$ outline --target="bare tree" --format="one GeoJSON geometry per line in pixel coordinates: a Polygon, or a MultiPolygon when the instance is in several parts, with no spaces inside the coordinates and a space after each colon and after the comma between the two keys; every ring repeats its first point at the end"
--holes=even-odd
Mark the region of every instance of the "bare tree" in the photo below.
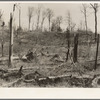
{"type": "Polygon", "coordinates": [[[5,22],[3,21],[2,20],[3,12],[4,11],[0,10],[0,18],[2,25],[1,23],[2,31],[2,37],[1,41],[2,53],[2,58],[4,55],[3,51],[4,47],[4,34],[3,36],[5,22]]]}
{"type": "Polygon", "coordinates": [[[83,14],[84,15],[85,27],[86,35],[87,33],[87,28],[88,30],[87,21],[87,8],[88,8],[87,4],[82,4],[82,8],[81,11],[83,14]]]}
{"type": "Polygon", "coordinates": [[[49,23],[49,32],[51,29],[50,24],[51,26],[51,20],[54,15],[54,14],[53,10],[48,8],[47,11],[47,16],[49,23]]]}
{"type": "Polygon", "coordinates": [[[69,9],[67,12],[66,21],[67,19],[68,28],[71,32],[71,26],[72,20],[71,15],[69,9]]]}
{"type": "Polygon", "coordinates": [[[10,41],[9,48],[9,58],[8,67],[11,67],[12,65],[13,57],[12,59],[13,53],[13,24],[14,14],[16,6],[16,4],[14,4],[13,7],[13,11],[14,12],[10,13],[10,24],[9,22],[10,26],[10,30],[9,28],[10,32],[10,40],[9,43],[10,41]]]}
{"type": "Polygon", "coordinates": [[[67,46],[68,50],[66,54],[66,61],[68,61],[68,59],[70,51],[70,32],[68,28],[67,27],[66,35],[68,47],[67,46]]]}
{"type": "Polygon", "coordinates": [[[2,19],[3,15],[3,12],[0,8],[0,25],[2,29],[2,32],[1,43],[2,55],[3,57],[3,53],[4,41],[4,34],[3,36],[4,31],[3,33],[4,28],[4,24],[5,24],[2,19]]]}
{"type": "Polygon", "coordinates": [[[20,3],[16,3],[16,7],[19,11],[19,29],[21,29],[21,8],[20,3]]]}
{"type": "Polygon", "coordinates": [[[61,27],[60,26],[62,22],[63,18],[62,20],[62,16],[59,16],[55,18],[51,21],[51,31],[57,31],[55,32],[62,31],[61,27]]]}
{"type": "Polygon", "coordinates": [[[72,20],[72,18],[69,10],[67,11],[66,20],[67,25],[68,23],[68,28],[70,32],[73,31],[76,25],[72,20]]]}
{"type": "Polygon", "coordinates": [[[32,17],[33,17],[34,7],[28,7],[28,17],[29,25],[28,29],[30,30],[30,26],[32,17]]]}
{"type": "Polygon", "coordinates": [[[45,8],[42,12],[42,16],[41,27],[41,31],[43,28],[44,21],[47,16],[47,12],[45,8]]]}
{"type": "Polygon", "coordinates": [[[8,66],[11,67],[12,66],[12,62],[13,58],[12,60],[13,50],[13,27],[12,29],[13,17],[11,12],[10,15],[10,39],[9,52],[9,61],[8,66]]]}
{"type": "Polygon", "coordinates": [[[33,20],[32,26],[32,30],[34,30],[34,22],[33,20]]]}
{"type": "Polygon", "coordinates": [[[79,30],[83,30],[83,21],[81,20],[79,24],[79,30]]]}
{"type": "Polygon", "coordinates": [[[53,19],[52,18],[51,25],[51,31],[56,31],[57,33],[58,23],[57,18],[53,19]]]}
{"type": "Polygon", "coordinates": [[[96,42],[97,32],[97,14],[99,6],[98,3],[91,4],[90,2],[90,4],[94,11],[95,19],[95,40],[96,42]]]}
{"type": "Polygon", "coordinates": [[[71,22],[71,31],[74,31],[76,24],[73,22],[71,22]]]}
{"type": "Polygon", "coordinates": [[[62,16],[58,16],[56,20],[57,20],[59,26],[59,28],[63,20],[62,16]]]}
{"type": "Polygon", "coordinates": [[[38,31],[40,19],[41,9],[42,11],[42,5],[38,5],[38,8],[36,9],[37,19],[37,24],[36,28],[38,31]]]}

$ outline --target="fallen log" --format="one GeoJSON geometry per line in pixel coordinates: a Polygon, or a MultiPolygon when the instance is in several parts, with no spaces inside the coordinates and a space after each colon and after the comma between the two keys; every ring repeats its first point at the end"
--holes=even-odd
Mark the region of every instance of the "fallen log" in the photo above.
{"type": "MultiPolygon", "coordinates": [[[[16,80],[15,81],[10,83],[5,86],[8,87],[15,87],[19,85],[20,85],[21,82],[30,83],[41,86],[45,86],[49,84],[49,85],[53,85],[60,82],[68,82],[68,84],[72,85],[70,86],[83,87],[91,87],[91,83],[93,87],[93,85],[92,82],[98,79],[94,79],[99,76],[97,75],[92,76],[88,75],[79,76],[71,75],[63,75],[55,76],[41,77],[41,73],[40,75],[37,71],[34,73],[32,73],[32,76],[31,74],[31,73],[16,80]],[[26,78],[26,76],[28,76],[29,75],[29,77],[26,78]],[[37,76],[34,75],[38,74],[37,75],[37,76]],[[33,77],[30,77],[30,74],[31,76],[33,77]]],[[[20,69],[21,71],[21,68],[20,69]]],[[[100,79],[100,76],[99,77],[100,79]]]]}
{"type": "MultiPolygon", "coordinates": [[[[77,76],[70,74],[72,75],[64,75],[52,76],[48,76],[49,79],[61,78],[68,77],[72,77],[81,78],[79,79],[84,78],[93,78],[94,76],[89,75],[77,76]]],[[[38,80],[46,80],[47,77],[41,77],[43,78],[38,78],[38,80]]],[[[28,73],[28,75],[29,75],[29,74],[28,73]]],[[[27,76],[27,75],[26,74],[26,76],[27,76]]]]}
{"type": "Polygon", "coordinates": [[[26,83],[37,82],[33,79],[29,80],[24,79],[22,80],[26,83]]]}
{"type": "Polygon", "coordinates": [[[24,82],[29,83],[33,83],[31,82],[35,83],[40,86],[46,86],[47,84],[51,84],[49,85],[53,84],[53,85],[57,83],[65,81],[69,83],[71,86],[75,85],[76,86],[87,87],[91,87],[91,83],[94,77],[95,76],[85,75],[81,76],[69,75],[58,75],[60,76],[55,76],[41,77],[36,77],[32,79],[28,78],[30,79],[25,79],[24,77],[24,82]]]}
{"type": "MultiPolygon", "coordinates": [[[[24,67],[23,70],[31,70],[37,69],[41,68],[37,66],[33,67],[35,66],[31,67],[24,67]]],[[[12,68],[14,69],[10,68],[9,67],[8,72],[14,71],[18,71],[20,69],[18,68],[12,68]]],[[[52,70],[52,67],[45,67],[47,68],[51,68],[52,70]]]]}

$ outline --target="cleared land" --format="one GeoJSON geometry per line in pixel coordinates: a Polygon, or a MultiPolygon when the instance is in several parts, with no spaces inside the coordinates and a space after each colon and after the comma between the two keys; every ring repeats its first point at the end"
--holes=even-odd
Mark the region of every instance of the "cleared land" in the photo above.
{"type": "MultiPolygon", "coordinates": [[[[88,40],[91,41],[89,47],[87,40],[87,35],[82,32],[79,32],[79,37],[78,42],[79,40],[78,51],[78,61],[77,63],[73,63],[73,45],[74,35],[75,34],[71,33],[70,40],[71,45],[70,50],[70,54],[71,54],[68,61],[66,63],[66,54],[68,49],[67,48],[67,42],[66,33],[46,32],[43,33],[39,32],[22,32],[17,36],[19,37],[14,36],[14,41],[13,56],[14,54],[13,66],[10,68],[8,68],[8,64],[9,44],[9,33],[5,31],[4,37],[5,42],[4,47],[4,57],[0,57],[0,86],[3,87],[99,87],[100,83],[99,75],[100,71],[100,62],[99,58],[100,54],[98,52],[98,61],[97,68],[95,71],[93,70],[94,66],[96,51],[96,44],[94,41],[94,35],[91,33],[88,34],[88,40]],[[22,57],[27,54],[27,53],[30,48],[33,53],[34,53],[34,59],[30,61],[24,59],[20,59],[18,58],[22,57]],[[22,65],[23,67],[21,71],[19,71],[19,70],[22,65]]],[[[100,48],[99,46],[99,51],[100,52],[100,48]]],[[[1,51],[0,49],[0,53],[1,55],[1,51]]]]}

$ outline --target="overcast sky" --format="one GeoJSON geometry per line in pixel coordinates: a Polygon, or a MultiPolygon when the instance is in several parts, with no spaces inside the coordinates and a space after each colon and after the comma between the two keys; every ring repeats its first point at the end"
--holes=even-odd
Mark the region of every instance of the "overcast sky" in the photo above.
{"type": "MultiPolygon", "coordinates": [[[[48,8],[50,8],[54,11],[55,17],[60,15],[64,17],[63,18],[65,19],[66,15],[66,12],[69,10],[71,14],[73,22],[76,23],[77,27],[76,25],[77,28],[80,24],[81,19],[84,23],[84,17],[81,12],[80,9],[82,7],[82,3],[42,3],[43,7],[48,8]]],[[[21,26],[24,28],[28,28],[28,15],[27,17],[28,7],[30,6],[37,7],[39,3],[34,3],[34,2],[32,3],[20,3],[21,9],[21,26]]],[[[0,10],[1,8],[4,12],[3,19],[4,20],[7,25],[10,18],[10,13],[12,12],[13,4],[15,3],[0,3],[0,10]]],[[[88,11],[88,28],[92,30],[93,32],[94,30],[94,16],[93,9],[89,8],[88,11]]],[[[19,17],[18,10],[16,10],[15,13],[15,21],[16,25],[18,25],[18,21],[19,17]]],[[[98,32],[100,32],[100,11],[98,11],[98,32]]],[[[61,24],[62,28],[66,28],[66,25],[65,20],[64,20],[62,26],[61,24]]],[[[32,24],[35,19],[36,22],[35,16],[32,20],[32,24]]],[[[46,25],[47,27],[48,25],[47,20],[45,21],[46,25]]]]}

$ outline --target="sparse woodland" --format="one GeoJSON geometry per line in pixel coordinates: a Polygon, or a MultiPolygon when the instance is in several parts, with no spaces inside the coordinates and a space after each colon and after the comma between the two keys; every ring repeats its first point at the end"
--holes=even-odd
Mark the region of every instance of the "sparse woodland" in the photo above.
{"type": "Polygon", "coordinates": [[[43,7],[43,6],[39,4],[38,7],[30,6],[28,8],[26,14],[28,22],[27,25],[27,30],[24,30],[22,25],[21,24],[21,9],[20,4],[13,4],[12,12],[10,14],[9,25],[7,26],[2,18],[3,18],[3,10],[4,9],[0,10],[1,29],[0,40],[1,41],[0,58],[0,86],[3,87],[67,87],[71,88],[78,87],[90,88],[95,87],[100,87],[100,49],[99,45],[100,41],[99,42],[100,38],[97,27],[98,25],[97,19],[100,17],[96,15],[99,13],[99,7],[100,5],[97,3],[90,3],[86,4],[80,4],[81,7],[80,12],[83,16],[83,22],[79,21],[80,24],[78,28],[75,26],[78,26],[74,22],[70,12],[71,11],[66,9],[65,19],[60,15],[56,17],[55,18],[55,13],[53,9],[43,7]],[[88,15],[90,9],[93,12],[92,16],[94,16],[94,28],[95,32],[92,32],[88,27],[88,15]],[[19,26],[15,29],[14,22],[14,14],[18,9],[19,21],[19,26]],[[62,24],[66,24],[66,28],[64,31],[61,26],[62,24]],[[35,22],[33,19],[36,17],[35,22]],[[45,23],[47,27],[46,29],[45,27],[45,23]],[[82,23],[84,23],[84,27],[83,25],[82,23]]]}

